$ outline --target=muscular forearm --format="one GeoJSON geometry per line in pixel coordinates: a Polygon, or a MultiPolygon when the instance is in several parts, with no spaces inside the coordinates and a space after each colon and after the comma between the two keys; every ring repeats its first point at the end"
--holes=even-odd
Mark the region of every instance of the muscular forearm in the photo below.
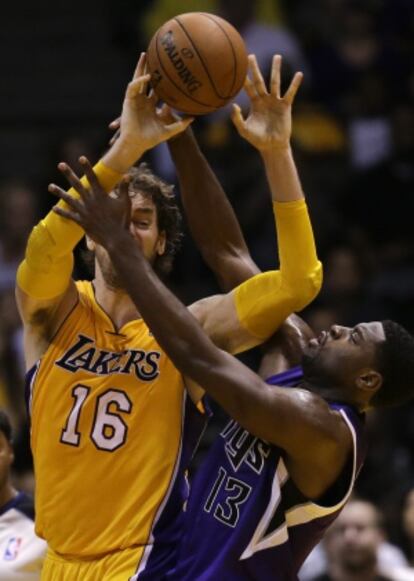
{"type": "Polygon", "coordinates": [[[142,156],[145,152],[144,148],[139,147],[136,141],[132,142],[127,138],[123,139],[120,138],[116,140],[110,149],[106,152],[102,158],[102,161],[105,166],[115,172],[122,175],[128,171],[142,156]]]}
{"type": "Polygon", "coordinates": [[[258,269],[251,258],[234,211],[214,173],[200,149],[191,130],[190,128],[184,133],[169,142],[170,151],[177,170],[182,201],[192,235],[204,259],[217,276],[224,291],[229,290],[244,280],[257,273],[258,269]]]}

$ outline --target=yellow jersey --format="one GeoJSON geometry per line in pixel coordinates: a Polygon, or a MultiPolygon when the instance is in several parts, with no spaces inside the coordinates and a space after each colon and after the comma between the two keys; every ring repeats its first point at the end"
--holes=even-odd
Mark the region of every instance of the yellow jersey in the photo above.
{"type": "Polygon", "coordinates": [[[182,377],[159,346],[142,319],[130,321],[117,332],[110,318],[96,302],[92,283],[78,282],[79,301],[64,322],[44,355],[27,376],[28,402],[31,418],[31,443],[34,460],[36,483],[36,533],[47,541],[53,551],[65,557],[85,559],[132,547],[142,547],[146,563],[157,554],[157,543],[175,545],[179,538],[183,507],[188,492],[185,480],[185,470],[204,427],[204,415],[199,412],[187,396],[182,377]]]}

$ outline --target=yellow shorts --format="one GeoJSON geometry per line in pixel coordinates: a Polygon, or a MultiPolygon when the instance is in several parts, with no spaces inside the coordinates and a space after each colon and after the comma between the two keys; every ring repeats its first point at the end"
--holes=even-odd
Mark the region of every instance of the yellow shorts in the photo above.
{"type": "Polygon", "coordinates": [[[98,559],[82,560],[78,560],[70,558],[64,558],[58,555],[49,548],[42,568],[41,581],[128,581],[137,571],[144,549],[143,547],[135,547],[137,548],[127,549],[109,554],[98,559]]]}

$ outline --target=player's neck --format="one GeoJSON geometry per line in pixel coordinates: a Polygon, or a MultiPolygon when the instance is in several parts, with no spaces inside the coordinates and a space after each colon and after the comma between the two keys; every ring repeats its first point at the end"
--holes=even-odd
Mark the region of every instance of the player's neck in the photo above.
{"type": "Polygon", "coordinates": [[[314,381],[305,377],[305,379],[301,385],[302,388],[307,389],[313,393],[318,395],[323,399],[327,401],[345,404],[355,408],[360,413],[366,412],[366,406],[361,402],[356,393],[338,386],[332,385],[327,386],[322,382],[314,381]]]}
{"type": "Polygon", "coordinates": [[[122,289],[116,289],[109,287],[101,277],[97,276],[93,282],[95,293],[95,299],[100,306],[107,314],[110,317],[117,329],[119,329],[128,322],[142,317],[131,300],[128,294],[122,289]]]}

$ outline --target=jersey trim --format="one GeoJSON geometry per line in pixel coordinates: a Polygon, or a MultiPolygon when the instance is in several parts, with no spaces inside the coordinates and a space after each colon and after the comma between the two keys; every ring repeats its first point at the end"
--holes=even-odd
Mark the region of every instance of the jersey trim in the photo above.
{"type": "Polygon", "coordinates": [[[171,567],[172,560],[176,560],[176,546],[181,535],[184,516],[184,508],[183,504],[187,502],[189,494],[189,485],[185,471],[197,448],[204,432],[211,413],[207,404],[205,406],[205,413],[201,412],[185,389],[183,399],[182,428],[179,452],[170,485],[166,495],[157,513],[151,528],[149,543],[142,556],[136,574],[128,581],[135,581],[141,579],[150,580],[161,577],[164,571],[171,567]],[[165,526],[174,521],[174,528],[166,532],[165,526]]]}
{"type": "Polygon", "coordinates": [[[25,384],[25,403],[26,407],[27,415],[29,419],[31,418],[33,397],[34,386],[40,366],[41,360],[40,358],[37,363],[26,373],[25,384]]]}
{"type": "Polygon", "coordinates": [[[162,517],[164,510],[167,505],[171,495],[179,473],[179,469],[181,462],[183,447],[184,424],[185,420],[185,409],[187,397],[187,393],[184,389],[183,395],[183,399],[181,407],[181,426],[180,445],[178,451],[173,473],[171,476],[170,483],[153,520],[146,547],[142,555],[136,572],[134,576],[130,578],[130,581],[135,581],[139,578],[140,574],[144,572],[148,564],[148,561],[154,548],[155,532],[155,528],[162,517]]]}
{"type": "Polygon", "coordinates": [[[288,531],[286,522],[283,522],[281,526],[269,535],[265,537],[265,533],[271,520],[277,509],[282,497],[281,492],[282,487],[289,477],[282,458],[278,463],[272,485],[271,499],[258,525],[250,542],[242,554],[240,560],[246,559],[250,557],[258,551],[282,544],[288,540],[288,531]]]}
{"type": "Polygon", "coordinates": [[[168,488],[154,517],[147,543],[147,545],[142,555],[135,575],[130,578],[130,581],[137,581],[140,574],[144,571],[147,566],[149,558],[154,547],[154,530],[163,513],[172,492],[177,476],[181,460],[183,444],[183,438],[185,415],[185,408],[187,393],[184,389],[181,411],[181,429],[180,442],[175,464],[168,488]]]}
{"type": "Polygon", "coordinates": [[[265,380],[267,384],[279,386],[286,386],[290,387],[300,382],[303,378],[303,370],[301,366],[298,366],[291,368],[286,371],[273,375],[269,377],[265,380]]]}
{"type": "Polygon", "coordinates": [[[340,412],[351,433],[353,444],[353,460],[352,475],[346,492],[342,499],[334,505],[327,507],[318,505],[317,502],[311,501],[299,504],[291,508],[286,511],[286,518],[279,528],[266,537],[265,532],[282,498],[282,488],[289,478],[289,475],[284,462],[281,457],[278,463],[272,485],[272,492],[270,501],[262,517],[250,542],[240,557],[241,560],[249,558],[256,552],[270,547],[277,546],[287,541],[289,537],[288,528],[308,523],[316,519],[320,519],[336,512],[343,506],[348,499],[352,491],[356,476],[357,468],[357,439],[355,429],[344,410],[340,409],[340,412]]]}

